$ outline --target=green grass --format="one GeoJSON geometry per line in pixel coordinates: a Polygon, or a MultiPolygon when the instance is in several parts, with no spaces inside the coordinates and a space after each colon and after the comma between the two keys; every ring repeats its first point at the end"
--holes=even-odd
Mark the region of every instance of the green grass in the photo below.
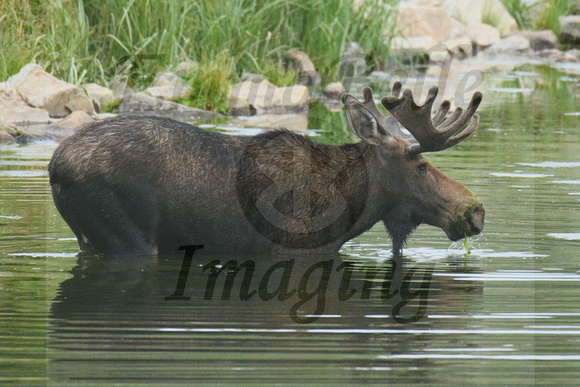
{"type": "Polygon", "coordinates": [[[540,5],[540,2],[533,3],[523,0],[501,0],[502,3],[511,16],[513,17],[517,24],[519,29],[525,29],[531,27],[532,21],[529,16],[531,16],[530,11],[534,8],[540,5]]]}
{"type": "Polygon", "coordinates": [[[547,5],[543,11],[539,14],[535,21],[535,28],[540,30],[549,29],[553,31],[557,35],[559,34],[560,26],[559,17],[567,15],[570,13],[572,2],[571,0],[546,0],[545,2],[547,5]]]}
{"type": "Polygon", "coordinates": [[[497,14],[495,10],[491,5],[488,0],[486,0],[485,3],[483,10],[482,19],[482,23],[490,25],[496,28],[498,28],[501,22],[501,18],[499,14],[497,14]]]}
{"type": "Polygon", "coordinates": [[[394,29],[394,12],[390,6],[397,0],[367,0],[358,12],[353,12],[352,0],[49,0],[3,0],[0,4],[0,81],[16,73],[26,63],[37,62],[55,76],[76,84],[93,82],[107,86],[119,80],[126,80],[137,88],[147,86],[158,71],[172,68],[183,60],[198,61],[200,69],[187,82],[197,88],[188,101],[195,106],[203,105],[203,98],[214,98],[205,106],[223,109],[223,86],[232,83],[244,72],[266,73],[273,83],[290,84],[297,75],[280,65],[287,52],[296,49],[305,51],[311,58],[325,83],[336,80],[346,41],[357,41],[362,45],[372,68],[380,67],[389,54],[383,33],[385,29],[394,29]]]}

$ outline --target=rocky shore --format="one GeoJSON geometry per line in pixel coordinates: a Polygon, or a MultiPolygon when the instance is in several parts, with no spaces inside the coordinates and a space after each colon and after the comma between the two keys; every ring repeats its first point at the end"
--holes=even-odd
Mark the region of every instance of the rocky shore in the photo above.
{"type": "MultiPolygon", "coordinates": [[[[398,5],[398,27],[400,35],[390,39],[392,57],[386,62],[384,71],[368,72],[364,52],[356,42],[347,43],[340,67],[341,83],[337,80],[324,85],[311,59],[303,51],[290,51],[287,56],[288,63],[299,71],[300,84],[287,87],[278,87],[260,74],[245,74],[231,87],[228,103],[230,110],[229,115],[239,117],[268,116],[263,125],[282,122],[288,117],[305,116],[309,105],[314,99],[335,105],[341,94],[346,91],[357,93],[357,87],[363,84],[375,84],[390,80],[396,72],[409,67],[409,61],[428,68],[441,68],[453,62],[453,66],[468,62],[473,67],[488,68],[499,62],[520,63],[538,63],[556,65],[580,64],[580,49],[561,49],[580,42],[580,16],[568,16],[560,19],[560,37],[549,31],[519,31],[515,21],[504,8],[500,0],[406,0],[398,5]],[[494,16],[495,26],[483,23],[491,11],[494,16]]],[[[5,82],[0,84],[0,144],[14,144],[32,138],[48,138],[60,141],[88,123],[118,114],[146,114],[166,116],[187,122],[197,122],[222,116],[217,113],[189,107],[178,102],[192,92],[183,80],[196,64],[192,62],[183,62],[170,71],[159,72],[147,89],[137,91],[125,84],[114,85],[110,88],[91,83],[78,86],[57,79],[37,64],[28,64],[5,82]]],[[[257,120],[244,120],[253,126],[257,120]]],[[[302,120],[298,128],[306,128],[302,120]]]]}

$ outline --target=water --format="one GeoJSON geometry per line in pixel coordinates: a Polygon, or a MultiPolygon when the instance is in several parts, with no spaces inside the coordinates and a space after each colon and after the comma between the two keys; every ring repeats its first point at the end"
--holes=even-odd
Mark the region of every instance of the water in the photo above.
{"type": "MultiPolygon", "coordinates": [[[[467,254],[463,243],[451,244],[440,229],[420,227],[411,238],[402,259],[392,257],[386,233],[380,225],[344,246],[339,257],[207,257],[196,251],[184,283],[179,283],[183,260],[151,259],[106,260],[78,254],[76,240],[53,206],[45,170],[56,143],[40,142],[0,151],[0,382],[28,385],[179,383],[343,383],[499,385],[528,384],[578,384],[580,377],[580,264],[580,205],[579,78],[546,68],[525,66],[509,73],[487,73],[480,127],[472,138],[452,149],[426,156],[443,172],[467,185],[482,199],[487,211],[484,234],[469,241],[471,254],[467,254]],[[232,260],[253,270],[249,283],[242,281],[248,270],[241,270],[230,288],[222,273],[213,288],[207,286],[212,273],[232,260]]],[[[340,143],[351,140],[341,112],[332,114],[317,106],[311,109],[308,134],[323,142],[340,143]]],[[[220,124],[212,130],[231,130],[220,124]]]]}

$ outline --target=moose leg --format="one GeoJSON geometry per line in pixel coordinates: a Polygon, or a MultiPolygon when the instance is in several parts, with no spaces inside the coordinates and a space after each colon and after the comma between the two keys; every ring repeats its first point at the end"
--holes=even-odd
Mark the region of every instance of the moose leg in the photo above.
{"type": "MultiPolygon", "coordinates": [[[[150,235],[155,228],[152,211],[141,211],[140,217],[131,212],[132,207],[115,196],[107,189],[91,187],[90,192],[82,187],[71,187],[65,190],[57,184],[52,185],[54,199],[57,208],[76,236],[81,250],[86,251],[96,250],[108,254],[124,254],[131,253],[139,255],[157,254],[157,248],[156,243],[150,235]]],[[[134,203],[140,201],[135,199],[134,203]]]]}

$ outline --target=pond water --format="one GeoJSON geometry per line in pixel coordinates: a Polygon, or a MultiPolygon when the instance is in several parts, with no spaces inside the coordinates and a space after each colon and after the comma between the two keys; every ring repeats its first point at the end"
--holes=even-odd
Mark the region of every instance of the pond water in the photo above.
{"type": "MultiPolygon", "coordinates": [[[[470,254],[461,243],[451,244],[441,230],[422,225],[412,236],[402,257],[393,259],[387,235],[381,224],[346,244],[336,257],[210,257],[194,252],[191,267],[179,260],[133,259],[114,260],[79,255],[76,240],[53,206],[45,168],[57,144],[46,140],[0,151],[0,383],[67,385],[124,383],[128,384],[251,383],[255,382],[304,384],[327,383],[441,384],[450,385],[578,384],[580,380],[580,120],[580,78],[545,67],[526,66],[509,72],[487,72],[480,127],[472,138],[451,149],[427,156],[441,171],[470,187],[482,200],[487,211],[484,234],[468,241],[470,254]],[[212,274],[232,260],[244,268],[229,285],[223,273],[211,287],[212,274]]],[[[344,122],[344,113],[329,113],[321,106],[312,106],[306,133],[318,141],[338,144],[352,139],[344,122]]],[[[211,130],[240,131],[227,125],[208,124],[211,130]]]]}

